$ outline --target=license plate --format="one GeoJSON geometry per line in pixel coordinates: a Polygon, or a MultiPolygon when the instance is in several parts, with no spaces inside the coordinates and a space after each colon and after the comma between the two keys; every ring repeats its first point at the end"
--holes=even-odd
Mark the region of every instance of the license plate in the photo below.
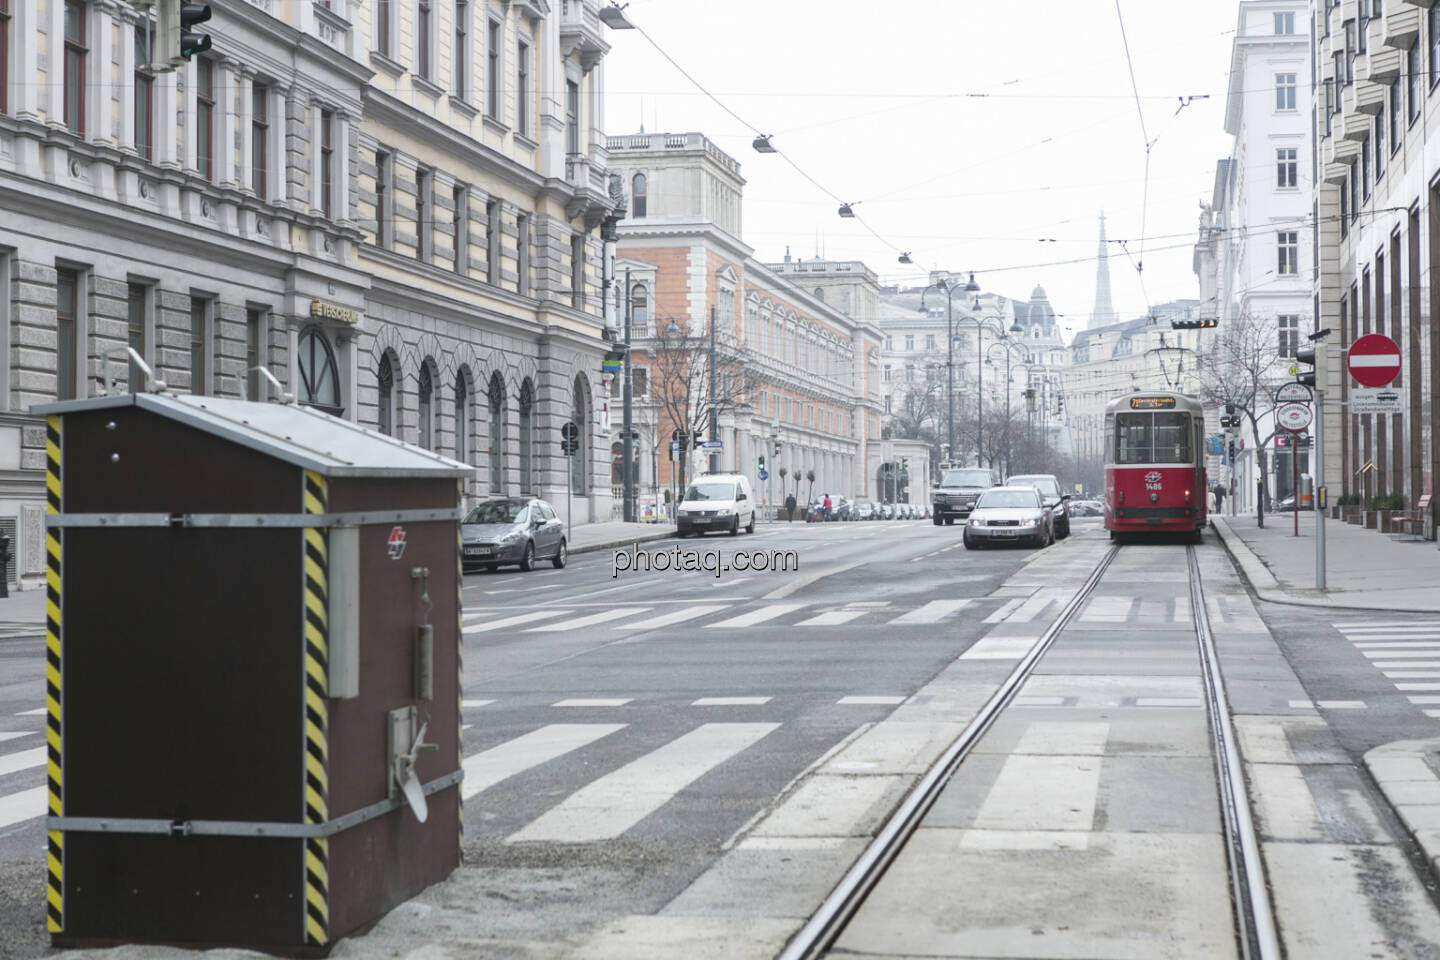
{"type": "Polygon", "coordinates": [[[489,555],[491,553],[491,549],[487,547],[470,547],[466,546],[464,550],[465,555],[470,556],[478,555],[481,556],[489,555]]]}
{"type": "Polygon", "coordinates": [[[1016,536],[1017,531],[1013,529],[999,529],[993,531],[992,535],[999,537],[1012,537],[1016,536]]]}
{"type": "Polygon", "coordinates": [[[711,518],[694,518],[691,522],[698,525],[703,524],[707,524],[711,522],[711,518]]]}

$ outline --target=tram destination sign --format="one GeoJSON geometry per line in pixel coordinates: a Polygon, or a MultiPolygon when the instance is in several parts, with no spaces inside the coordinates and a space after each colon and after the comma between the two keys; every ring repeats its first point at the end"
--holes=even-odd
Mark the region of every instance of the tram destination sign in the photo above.
{"type": "Polygon", "coordinates": [[[1173,396],[1139,396],[1130,398],[1129,404],[1131,409],[1140,410],[1173,409],[1177,402],[1173,396]]]}
{"type": "Polygon", "coordinates": [[[1309,427],[1313,421],[1311,408],[1303,403],[1285,403],[1277,408],[1275,416],[1276,420],[1282,428],[1293,433],[1298,433],[1309,427]]]}
{"type": "Polygon", "coordinates": [[[1313,399],[1313,392],[1308,385],[1298,382],[1287,382],[1279,386],[1276,390],[1274,398],[1276,405],[1293,402],[1298,403],[1310,403],[1313,399]]]}

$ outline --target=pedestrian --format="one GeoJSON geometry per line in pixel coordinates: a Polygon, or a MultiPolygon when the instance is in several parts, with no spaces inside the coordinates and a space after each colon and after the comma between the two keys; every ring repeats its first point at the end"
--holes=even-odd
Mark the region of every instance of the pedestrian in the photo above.
{"type": "Polygon", "coordinates": [[[1214,494],[1216,505],[1216,511],[1219,512],[1223,510],[1223,503],[1226,493],[1226,489],[1222,483],[1217,482],[1214,487],[1214,494]]]}
{"type": "Polygon", "coordinates": [[[823,501],[823,516],[826,521],[831,520],[832,507],[832,503],[830,495],[826,494],[823,501]]]}
{"type": "Polygon", "coordinates": [[[1217,513],[1217,497],[1214,487],[1207,491],[1207,513],[1212,514],[1217,513]]]}
{"type": "Polygon", "coordinates": [[[787,522],[793,521],[793,515],[797,505],[795,495],[792,493],[786,495],[785,506],[787,517],[787,522]]]}

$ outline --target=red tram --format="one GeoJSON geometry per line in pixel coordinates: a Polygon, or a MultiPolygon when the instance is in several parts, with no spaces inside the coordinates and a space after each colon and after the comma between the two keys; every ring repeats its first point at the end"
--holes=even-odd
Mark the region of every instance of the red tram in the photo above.
{"type": "Polygon", "coordinates": [[[1114,540],[1126,534],[1171,532],[1191,533],[1198,541],[1208,521],[1203,409],[1198,399],[1177,393],[1146,392],[1125,395],[1108,403],[1105,420],[1105,525],[1114,540]]]}

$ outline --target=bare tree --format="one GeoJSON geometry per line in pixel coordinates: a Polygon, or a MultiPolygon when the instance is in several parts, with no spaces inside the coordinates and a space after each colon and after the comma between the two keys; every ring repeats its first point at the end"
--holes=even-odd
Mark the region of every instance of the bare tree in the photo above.
{"type": "Polygon", "coordinates": [[[1197,377],[1202,400],[1209,404],[1231,405],[1248,421],[1255,451],[1257,472],[1261,486],[1257,506],[1257,522],[1263,527],[1265,504],[1269,496],[1264,439],[1260,436],[1259,418],[1271,409],[1274,390],[1283,381],[1278,336],[1267,319],[1246,314],[1224,323],[1199,353],[1197,377]]]}
{"type": "Polygon", "coordinates": [[[690,442],[680,445],[679,477],[685,479],[689,451],[708,430],[712,420],[735,410],[747,397],[743,353],[728,336],[712,342],[707,327],[691,332],[688,321],[670,320],[656,324],[655,333],[641,344],[650,364],[650,394],[660,419],[686,434],[690,442]]]}
{"type": "Polygon", "coordinates": [[[945,412],[945,386],[943,377],[933,375],[931,368],[920,380],[905,382],[903,391],[893,392],[890,419],[887,429],[888,437],[899,439],[923,439],[926,432],[934,433],[945,412]]]}

